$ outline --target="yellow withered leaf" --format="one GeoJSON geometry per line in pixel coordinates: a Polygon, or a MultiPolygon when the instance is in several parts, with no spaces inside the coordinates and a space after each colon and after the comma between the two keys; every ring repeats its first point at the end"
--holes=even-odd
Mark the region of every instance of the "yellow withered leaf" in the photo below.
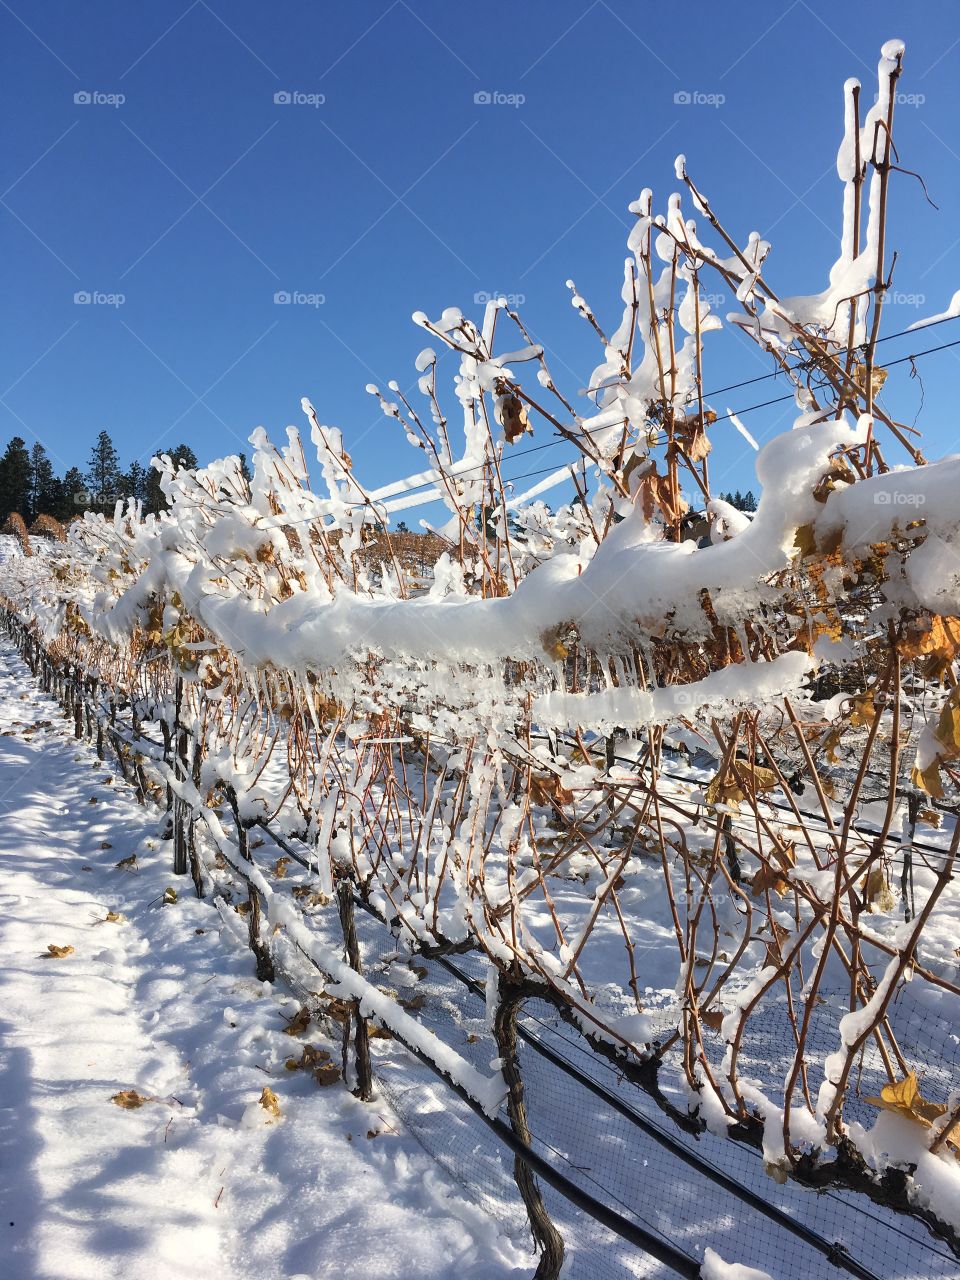
{"type": "Polygon", "coordinates": [[[960,686],[956,686],[941,708],[937,726],[933,733],[946,750],[946,757],[950,758],[960,754],[960,686]]]}
{"type": "Polygon", "coordinates": [[[691,427],[688,433],[684,433],[683,447],[687,457],[692,462],[702,461],[711,451],[712,445],[702,425],[697,421],[691,427]]]}
{"type": "Polygon", "coordinates": [[[284,1033],[290,1036],[300,1035],[307,1029],[311,1021],[311,1014],[308,1007],[302,1006],[296,1014],[291,1018],[283,1029],[284,1033]]]}
{"type": "Polygon", "coordinates": [[[795,845],[791,842],[782,850],[772,850],[755,874],[751,884],[751,895],[757,898],[768,890],[775,892],[778,896],[782,896],[788,891],[789,885],[784,873],[795,866],[796,858],[795,845]]]}
{"type": "Polygon", "coordinates": [[[903,657],[914,658],[935,654],[949,660],[960,654],[960,619],[933,614],[929,619],[917,622],[907,633],[900,647],[903,657]]]}
{"type": "Polygon", "coordinates": [[[518,395],[512,393],[501,397],[499,408],[506,441],[512,444],[522,435],[532,431],[526,407],[518,395]]]}
{"type": "Polygon", "coordinates": [[[288,1058],[285,1062],[285,1070],[292,1071],[303,1069],[315,1072],[320,1069],[326,1068],[330,1061],[330,1055],[328,1051],[310,1044],[305,1044],[300,1059],[288,1058]]]}
{"type": "Polygon", "coordinates": [[[554,774],[539,775],[533,774],[530,781],[530,793],[532,801],[536,804],[541,805],[552,804],[558,806],[571,803],[573,796],[572,792],[563,787],[558,776],[554,774]]]}
{"type": "Polygon", "coordinates": [[[739,759],[736,763],[736,774],[731,766],[715,776],[706,789],[705,798],[707,805],[714,806],[720,804],[733,808],[739,808],[739,804],[746,799],[750,792],[761,793],[775,789],[779,784],[776,774],[771,769],[739,759]]]}
{"type": "Polygon", "coordinates": [[[939,764],[937,758],[922,770],[916,764],[911,771],[911,784],[935,799],[941,799],[944,793],[939,771],[939,764]]]}
{"type": "Polygon", "coordinates": [[[555,661],[563,661],[568,655],[569,651],[563,639],[568,629],[566,625],[561,625],[545,631],[541,637],[541,644],[545,652],[555,661]]]}
{"type": "Polygon", "coordinates": [[[313,1076],[317,1084],[323,1086],[328,1086],[336,1083],[341,1079],[341,1074],[338,1068],[331,1063],[317,1067],[313,1072],[313,1076]]]}
{"type": "Polygon", "coordinates": [[[765,966],[779,969],[783,963],[782,944],[790,935],[790,931],[774,921],[768,921],[773,937],[765,941],[765,966]]]}
{"type": "Polygon", "coordinates": [[[701,1022],[711,1030],[719,1032],[725,1015],[722,1009],[712,1008],[700,1011],[700,1016],[701,1022]]]}
{"type": "Polygon", "coordinates": [[[794,535],[793,546],[795,553],[802,559],[812,556],[816,549],[816,542],[814,530],[812,523],[808,523],[797,528],[794,535]]]}
{"type": "Polygon", "coordinates": [[[59,959],[64,958],[74,953],[75,948],[71,945],[60,946],[53,944],[48,944],[47,953],[41,953],[41,958],[48,959],[59,959]]]}
{"type": "Polygon", "coordinates": [[[942,1104],[929,1102],[921,1096],[915,1072],[910,1071],[904,1079],[884,1086],[879,1097],[866,1097],[866,1101],[882,1110],[890,1111],[927,1127],[946,1112],[947,1108],[942,1104]]]}
{"type": "Polygon", "coordinates": [[[882,867],[875,867],[868,874],[864,891],[864,900],[870,908],[881,912],[890,911],[895,907],[896,901],[885,871],[882,867]]]}
{"type": "Polygon", "coordinates": [[[872,395],[878,394],[886,380],[888,371],[882,367],[878,366],[868,369],[867,365],[860,361],[854,361],[851,370],[852,378],[864,393],[868,392],[868,385],[872,383],[872,395]]]}
{"type": "Polygon", "coordinates": [[[933,734],[940,747],[934,759],[922,771],[916,764],[912,770],[911,779],[913,784],[934,798],[943,798],[943,786],[939,770],[941,764],[960,756],[960,686],[956,686],[943,704],[933,734]]]}
{"type": "Polygon", "coordinates": [[[145,1103],[152,1100],[151,1098],[141,1095],[134,1089],[119,1092],[111,1096],[111,1101],[115,1103],[120,1108],[129,1110],[138,1109],[145,1103]]]}
{"type": "Polygon", "coordinates": [[[277,1095],[268,1087],[263,1088],[259,1101],[260,1105],[270,1115],[275,1119],[280,1119],[282,1113],[277,1095]]]}
{"type": "Polygon", "coordinates": [[[864,693],[857,695],[850,700],[849,717],[850,726],[868,728],[872,725],[876,715],[876,709],[874,701],[874,692],[869,690],[864,693]]]}

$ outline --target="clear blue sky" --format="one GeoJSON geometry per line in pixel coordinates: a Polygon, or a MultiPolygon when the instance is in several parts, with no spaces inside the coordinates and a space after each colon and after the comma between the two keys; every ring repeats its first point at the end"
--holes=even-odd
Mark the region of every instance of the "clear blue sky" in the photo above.
{"type": "MultiPolygon", "coordinates": [[[[362,476],[377,484],[419,464],[364,390],[366,382],[414,384],[413,360],[426,341],[409,316],[455,304],[479,317],[478,292],[523,294],[522,310],[568,392],[585,385],[600,348],[570,306],[564,281],[572,276],[608,328],[615,326],[629,201],[647,184],[665,209],[677,152],[739,239],[755,228],[775,243],[768,274],[782,294],[820,290],[835,256],[841,194],[834,167],[845,77],[859,75],[872,101],[879,46],[892,35],[908,43],[901,92],[923,97],[897,112],[902,163],[923,173],[938,213],[909,177],[896,182],[891,237],[901,251],[888,332],[943,308],[960,282],[960,11],[956,3],[754,3],[663,5],[492,0],[479,7],[401,0],[360,3],[163,0],[149,4],[64,0],[1,0],[3,160],[0,229],[4,267],[0,445],[14,434],[43,441],[60,469],[85,462],[97,431],[109,430],[125,462],[184,440],[205,460],[237,450],[258,424],[279,438],[287,424],[303,425],[298,400],[309,395],[323,422],[340,426],[362,476]],[[321,306],[274,304],[277,291],[324,295],[321,306]],[[125,295],[123,306],[74,303],[77,292],[125,295]],[[724,97],[720,106],[675,102],[682,91],[724,97]],[[524,96],[521,105],[474,102],[483,92],[524,96]],[[323,105],[274,102],[277,93],[324,96],[323,105]],[[124,95],[125,102],[74,102],[77,94],[124,95]]],[[[953,350],[922,361],[931,456],[960,448],[955,406],[958,360],[953,350]]],[[[735,335],[707,345],[708,390],[766,371],[755,352],[735,335]]],[[[718,424],[714,471],[722,487],[750,487],[750,452],[729,424],[718,424]]],[[[902,372],[887,399],[895,412],[911,421],[919,404],[920,385],[902,372]]],[[[744,415],[761,441],[790,424],[789,404],[744,415]]],[[[960,335],[947,325],[884,347],[887,359],[960,335]]],[[[717,409],[745,407],[778,392],[770,382],[718,398],[717,409]]],[[[566,456],[563,446],[528,460],[529,469],[566,456]]]]}

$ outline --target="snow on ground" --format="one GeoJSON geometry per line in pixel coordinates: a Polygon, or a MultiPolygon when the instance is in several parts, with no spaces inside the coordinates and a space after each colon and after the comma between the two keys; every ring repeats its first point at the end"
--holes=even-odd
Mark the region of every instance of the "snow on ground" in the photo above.
{"type": "Polygon", "coordinates": [[[283,1064],[307,1042],[340,1054],[315,1026],[297,1040],[282,1031],[297,1001],[253,977],[251,956],[224,934],[215,908],[194,898],[189,880],[170,876],[171,847],[156,838],[156,813],[139,808],[123,783],[87,746],[75,743],[57,705],[41,695],[12,648],[0,644],[0,1120],[0,1270],[5,1280],[174,1280],[201,1275],[207,1280],[302,1280],[336,1276],[477,1280],[530,1274],[530,1259],[499,1235],[497,1226],[461,1198],[382,1101],[361,1105],[340,1084],[324,1088],[283,1064]],[[275,1090],[283,1116],[273,1123],[258,1101],[265,1086],[275,1090]],[[110,1099],[128,1089],[150,1098],[139,1109],[124,1110],[110,1099]],[[49,945],[74,948],[64,958],[49,958],[49,945]],[[177,889],[178,901],[164,904],[166,887],[177,889]],[[135,870],[115,865],[135,853],[135,870]]]}

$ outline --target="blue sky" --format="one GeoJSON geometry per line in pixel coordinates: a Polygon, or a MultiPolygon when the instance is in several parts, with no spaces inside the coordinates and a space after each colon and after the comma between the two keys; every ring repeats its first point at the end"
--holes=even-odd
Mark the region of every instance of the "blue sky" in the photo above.
{"type": "MultiPolygon", "coordinates": [[[[872,101],[879,46],[892,35],[908,42],[897,134],[903,165],[923,173],[937,212],[911,177],[896,182],[890,234],[900,253],[887,332],[944,308],[960,281],[960,14],[952,0],[916,5],[821,2],[654,5],[491,0],[480,9],[401,0],[353,4],[193,0],[138,5],[64,0],[0,0],[2,39],[4,337],[0,349],[0,444],[14,434],[42,441],[60,467],[84,465],[98,430],[110,431],[125,462],[184,440],[205,460],[238,449],[258,424],[279,438],[287,424],[302,425],[299,397],[309,395],[322,422],[341,427],[360,474],[374,485],[422,465],[363,389],[369,381],[413,387],[415,354],[427,343],[409,316],[454,304],[479,317],[484,293],[521,294],[526,323],[548,350],[558,381],[573,395],[599,360],[599,346],[571,308],[564,281],[572,276],[608,329],[616,324],[629,201],[649,185],[661,210],[674,186],[673,157],[683,151],[692,176],[739,239],[755,228],[775,244],[767,274],[781,294],[818,291],[835,256],[841,195],[834,168],[845,77],[856,74],[872,101]],[[322,296],[322,304],[276,304],[276,293],[322,296]],[[723,99],[717,106],[675,100],[684,93],[723,99]],[[476,94],[502,95],[513,102],[476,102],[476,94]],[[78,305],[76,293],[98,294],[100,301],[78,305]]],[[[953,397],[958,353],[951,350],[921,361],[931,456],[960,448],[953,397]]],[[[707,345],[707,390],[767,371],[742,338],[730,334],[707,345]]],[[[717,488],[751,486],[751,452],[729,424],[717,424],[713,470],[717,488]]],[[[913,422],[921,385],[902,368],[884,391],[891,411],[913,422]]],[[[791,424],[789,403],[743,415],[761,442],[791,424]]],[[[889,359],[960,336],[947,325],[884,346],[889,359]]],[[[780,393],[769,381],[716,399],[717,410],[740,409],[780,393]]],[[[511,475],[564,459],[562,447],[512,464],[511,475]]]]}

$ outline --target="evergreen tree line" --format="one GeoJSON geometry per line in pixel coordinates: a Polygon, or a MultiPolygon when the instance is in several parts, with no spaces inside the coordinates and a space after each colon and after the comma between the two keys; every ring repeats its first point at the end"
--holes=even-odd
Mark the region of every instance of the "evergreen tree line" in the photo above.
{"type": "Polygon", "coordinates": [[[755,512],[757,508],[757,502],[752,490],[748,490],[746,494],[742,494],[739,489],[734,493],[727,492],[720,495],[721,499],[743,512],[750,513],[755,512]]]}
{"type": "MultiPolygon", "coordinates": [[[[39,515],[50,515],[64,523],[86,511],[112,512],[117,500],[133,498],[142,502],[145,513],[157,513],[167,505],[160,487],[160,474],[153,468],[146,468],[136,461],[124,470],[109,433],[101,431],[91,453],[86,471],[71,466],[62,477],[57,474],[44,446],[38,442],[30,450],[19,435],[11,439],[0,459],[0,524],[13,512],[19,513],[28,525],[39,515]]],[[[180,444],[168,452],[177,466],[191,468],[199,465],[194,451],[187,444],[180,444]]],[[[244,473],[248,475],[245,457],[241,456],[244,473]]]]}

